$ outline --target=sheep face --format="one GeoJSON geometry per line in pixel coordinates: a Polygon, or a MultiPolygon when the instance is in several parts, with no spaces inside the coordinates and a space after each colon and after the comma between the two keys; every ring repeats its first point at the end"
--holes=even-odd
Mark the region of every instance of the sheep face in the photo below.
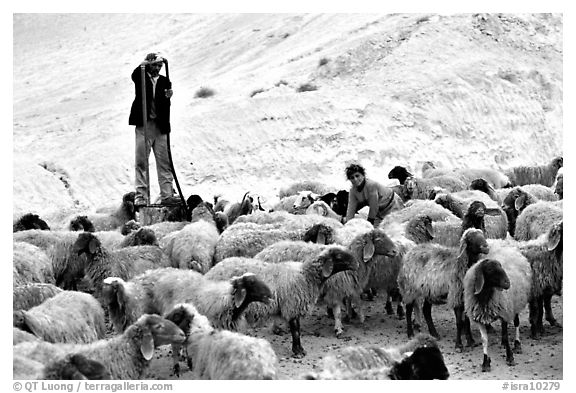
{"type": "Polygon", "coordinates": [[[135,204],[134,206],[135,200],[135,193],[134,191],[124,194],[123,197],[122,204],[125,211],[127,212],[130,219],[135,219],[135,204]]]}
{"type": "Polygon", "coordinates": [[[311,205],[314,202],[320,198],[320,195],[314,193],[310,191],[302,191],[298,193],[296,198],[293,204],[293,208],[297,210],[301,209],[305,209],[311,205]]]}
{"type": "Polygon", "coordinates": [[[441,351],[436,347],[418,347],[411,355],[404,359],[402,361],[392,372],[394,377],[398,379],[415,380],[431,380],[435,379],[444,380],[448,379],[449,373],[444,361],[441,351]]]}
{"type": "Polygon", "coordinates": [[[334,211],[339,215],[342,216],[346,215],[348,204],[349,192],[345,190],[341,190],[336,193],[336,200],[333,206],[331,206],[334,211]]]}
{"type": "Polygon", "coordinates": [[[473,179],[469,186],[470,191],[471,190],[477,190],[486,193],[491,199],[495,200],[497,199],[495,191],[491,184],[489,184],[484,178],[473,179]]]}
{"type": "Polygon", "coordinates": [[[348,270],[358,270],[358,263],[352,254],[348,251],[340,247],[331,247],[326,250],[322,251],[318,258],[319,261],[322,265],[322,275],[327,278],[334,274],[348,270]]]}
{"type": "Polygon", "coordinates": [[[480,201],[473,201],[469,206],[468,208],[467,215],[472,216],[474,216],[478,218],[483,218],[485,214],[486,210],[486,207],[484,203],[480,201]]]}
{"type": "Polygon", "coordinates": [[[329,244],[333,243],[334,232],[333,228],[327,226],[327,225],[320,223],[321,224],[316,224],[307,230],[303,236],[303,241],[307,242],[311,242],[319,244],[329,244]]]}
{"type": "Polygon", "coordinates": [[[159,245],[155,234],[153,230],[148,228],[141,228],[136,231],[135,235],[133,246],[142,245],[159,245]]]}
{"type": "Polygon", "coordinates": [[[17,310],[13,312],[13,326],[21,330],[25,331],[29,333],[34,334],[28,326],[27,327],[26,320],[26,316],[24,311],[22,310],[17,310]]]}
{"type": "Polygon", "coordinates": [[[255,275],[247,273],[239,277],[235,277],[231,281],[233,289],[232,291],[234,298],[234,304],[237,309],[244,309],[250,302],[258,302],[269,303],[273,297],[272,291],[270,289],[266,284],[255,275]]]}
{"type": "Polygon", "coordinates": [[[400,166],[396,166],[388,173],[388,177],[389,179],[393,179],[395,178],[399,180],[400,184],[404,184],[404,183],[408,177],[413,177],[413,173],[412,175],[405,167],[400,166]]]}
{"type": "Polygon", "coordinates": [[[510,282],[508,276],[502,266],[497,260],[489,259],[485,259],[477,263],[480,264],[479,265],[474,278],[474,291],[475,295],[479,295],[482,292],[493,288],[497,290],[506,290],[510,288],[510,282]]]}
{"type": "Polygon", "coordinates": [[[551,167],[556,169],[557,170],[558,170],[563,167],[563,158],[562,156],[558,156],[553,159],[551,163],[551,167]]]}
{"type": "Polygon", "coordinates": [[[101,244],[98,238],[92,234],[88,232],[80,233],[76,241],[73,246],[73,252],[76,252],[79,256],[83,253],[92,254],[96,253],[101,246],[101,244]]]}
{"type": "MultiPolygon", "coordinates": [[[[379,229],[375,229],[369,233],[370,239],[367,245],[371,242],[374,249],[373,254],[386,256],[393,257],[397,255],[397,250],[395,244],[386,234],[383,230],[379,229]]],[[[369,256],[365,253],[364,257],[369,256]]]]}
{"type": "Polygon", "coordinates": [[[461,255],[465,252],[475,255],[482,254],[487,254],[489,251],[489,247],[485,237],[482,231],[478,229],[474,228],[470,228],[465,231],[462,236],[460,243],[460,250],[459,254],[461,255]]]}
{"type": "Polygon", "coordinates": [[[190,195],[186,201],[186,203],[188,211],[192,212],[203,200],[199,195],[195,194],[191,195],[190,195]]]}
{"type": "Polygon", "coordinates": [[[69,230],[74,231],[80,231],[82,230],[88,232],[94,232],[95,228],[93,224],[88,218],[87,216],[83,215],[75,217],[72,221],[71,219],[69,226],[69,230]]]}
{"type": "Polygon", "coordinates": [[[184,342],[186,338],[182,330],[173,322],[154,314],[143,314],[135,324],[140,328],[143,338],[141,348],[142,353],[147,360],[151,359],[155,347],[170,344],[180,344],[184,342]]]}
{"type": "Polygon", "coordinates": [[[122,225],[121,229],[121,233],[124,237],[125,236],[132,232],[141,228],[141,226],[137,221],[133,220],[130,220],[128,221],[122,225]]]}

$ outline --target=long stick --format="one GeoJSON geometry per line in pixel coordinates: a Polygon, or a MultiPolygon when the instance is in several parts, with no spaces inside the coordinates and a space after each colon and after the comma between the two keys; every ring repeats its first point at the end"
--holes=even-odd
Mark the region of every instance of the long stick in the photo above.
{"type": "MultiPolygon", "coordinates": [[[[145,146],[145,150],[146,152],[148,147],[147,128],[147,113],[146,90],[145,65],[146,64],[140,64],[141,72],[141,78],[142,100],[143,126],[145,146]]],[[[147,161],[146,166],[146,181],[147,187],[146,204],[149,205],[150,201],[150,192],[149,169],[149,164],[147,161]]],[[[148,161],[148,156],[146,160],[148,161]]]]}
{"type": "MultiPolygon", "coordinates": [[[[169,160],[170,168],[172,172],[174,179],[181,201],[183,207],[186,211],[187,206],[186,201],[181,190],[177,177],[174,166],[171,152],[170,139],[170,131],[167,135],[167,149],[169,160]]],[[[169,78],[169,72],[168,63],[167,59],[163,59],[165,66],[166,77],[168,81],[168,86],[171,90],[171,82],[169,78]]]]}

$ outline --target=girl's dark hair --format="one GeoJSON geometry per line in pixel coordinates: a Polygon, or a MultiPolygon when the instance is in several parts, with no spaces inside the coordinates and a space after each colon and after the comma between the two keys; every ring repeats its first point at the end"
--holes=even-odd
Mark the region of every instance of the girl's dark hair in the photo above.
{"type": "Polygon", "coordinates": [[[358,172],[364,176],[365,176],[365,168],[358,164],[351,164],[347,166],[345,170],[346,176],[347,179],[351,179],[350,178],[353,174],[358,172]]]}

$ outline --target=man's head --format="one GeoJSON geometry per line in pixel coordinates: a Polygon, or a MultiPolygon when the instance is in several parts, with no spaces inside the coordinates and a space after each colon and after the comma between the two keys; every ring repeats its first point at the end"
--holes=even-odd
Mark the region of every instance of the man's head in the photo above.
{"type": "Polygon", "coordinates": [[[164,59],[157,53],[150,53],[146,55],[145,61],[149,64],[146,64],[146,71],[153,77],[154,77],[158,76],[163,64],[164,59]]]}
{"type": "Polygon", "coordinates": [[[362,185],[365,179],[365,168],[358,164],[350,164],[350,165],[346,167],[346,176],[349,181],[355,186],[358,187],[362,185]]]}

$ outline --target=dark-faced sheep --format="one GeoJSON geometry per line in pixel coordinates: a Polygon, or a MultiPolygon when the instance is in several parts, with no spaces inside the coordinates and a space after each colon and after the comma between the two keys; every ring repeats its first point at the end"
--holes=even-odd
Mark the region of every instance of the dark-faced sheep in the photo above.
{"type": "Polygon", "coordinates": [[[501,320],[501,342],[506,352],[506,363],[511,366],[515,364],[513,353],[509,343],[508,332],[508,324],[513,321],[516,331],[514,345],[515,351],[521,351],[518,314],[525,308],[528,303],[531,291],[532,277],[532,270],[527,260],[520,254],[520,258],[504,258],[499,261],[487,258],[478,262],[469,269],[464,278],[464,302],[466,315],[478,326],[482,337],[483,355],[482,371],[486,372],[491,370],[491,360],[488,354],[488,342],[487,325],[497,320],[501,320]]]}
{"type": "Polygon", "coordinates": [[[47,223],[36,214],[31,213],[27,213],[20,217],[17,221],[13,223],[13,232],[15,232],[33,229],[46,230],[51,230],[47,223]]]}

